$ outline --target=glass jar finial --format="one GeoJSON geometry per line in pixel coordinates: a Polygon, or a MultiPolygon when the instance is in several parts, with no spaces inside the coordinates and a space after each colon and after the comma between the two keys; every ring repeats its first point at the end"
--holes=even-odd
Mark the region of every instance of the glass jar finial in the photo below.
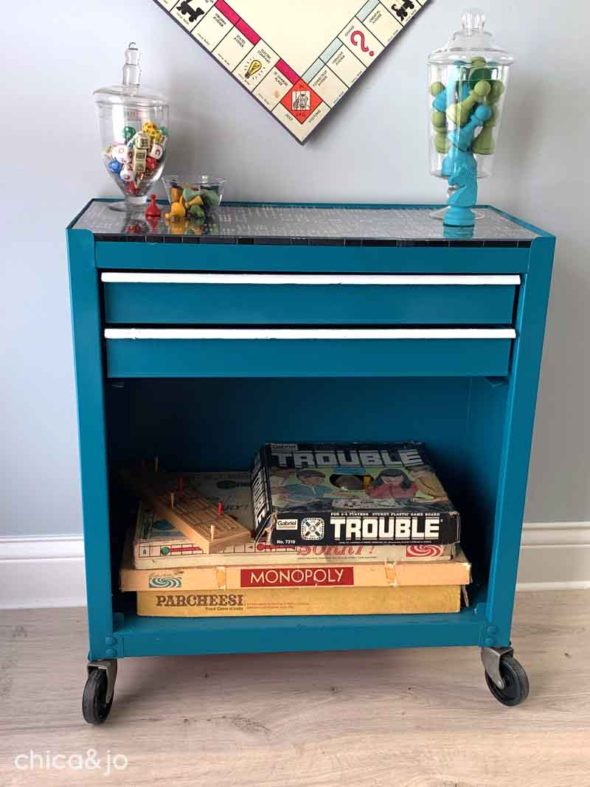
{"type": "Polygon", "coordinates": [[[136,42],[130,42],[127,49],[125,51],[125,62],[123,68],[123,73],[122,84],[125,86],[134,87],[138,87],[140,83],[141,69],[139,64],[140,62],[140,54],[136,42]]]}
{"type": "Polygon", "coordinates": [[[483,34],[486,21],[485,13],[479,9],[475,8],[472,8],[465,11],[462,17],[462,28],[466,35],[483,34]]]}

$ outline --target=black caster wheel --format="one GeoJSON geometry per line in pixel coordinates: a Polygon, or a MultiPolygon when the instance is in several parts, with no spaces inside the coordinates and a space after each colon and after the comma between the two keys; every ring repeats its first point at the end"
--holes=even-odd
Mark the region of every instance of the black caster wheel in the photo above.
{"type": "Polygon", "coordinates": [[[506,655],[501,658],[499,665],[500,675],[504,684],[501,689],[486,672],[485,677],[488,688],[494,697],[501,703],[507,706],[516,706],[523,702],[527,697],[529,693],[529,683],[527,675],[521,664],[511,655],[506,655]]]}
{"type": "Polygon", "coordinates": [[[82,702],[82,711],[84,720],[90,724],[96,725],[101,724],[106,721],[110,713],[113,701],[114,677],[113,680],[113,687],[109,690],[109,675],[107,669],[89,667],[89,674],[84,688],[82,702]]]}

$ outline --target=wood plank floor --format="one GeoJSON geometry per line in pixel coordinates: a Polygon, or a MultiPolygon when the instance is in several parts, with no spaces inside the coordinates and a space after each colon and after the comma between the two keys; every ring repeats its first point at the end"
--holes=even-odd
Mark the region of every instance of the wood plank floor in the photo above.
{"type": "Polygon", "coordinates": [[[529,671],[531,695],[525,704],[512,710],[497,704],[485,686],[477,649],[445,649],[318,654],[139,659],[120,662],[115,702],[109,722],[96,729],[82,723],[80,701],[85,675],[85,610],[20,611],[0,612],[0,785],[164,785],[210,787],[485,787],[590,787],[590,591],[520,593],[513,633],[517,655],[529,671]],[[90,748],[91,765],[101,758],[101,768],[80,770],[75,757],[66,770],[41,770],[39,756],[30,769],[29,753],[57,755],[87,756],[90,748]],[[127,757],[128,768],[105,775],[108,753],[127,757]]]}

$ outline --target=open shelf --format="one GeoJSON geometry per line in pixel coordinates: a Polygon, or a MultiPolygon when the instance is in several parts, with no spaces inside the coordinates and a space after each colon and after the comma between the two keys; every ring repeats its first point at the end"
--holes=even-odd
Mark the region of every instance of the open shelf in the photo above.
{"type": "Polygon", "coordinates": [[[504,379],[442,377],[303,379],[133,379],[107,384],[107,403],[110,464],[114,468],[158,455],[161,467],[174,471],[248,470],[256,451],[263,442],[421,440],[426,444],[439,475],[462,516],[462,544],[473,565],[474,583],[469,587],[470,607],[457,614],[425,615],[179,618],[141,617],[135,613],[135,595],[117,592],[119,561],[124,534],[134,522],[135,502],[127,498],[122,506],[111,495],[111,520],[113,608],[117,618],[117,634],[123,639],[126,655],[267,650],[345,649],[359,647],[419,646],[426,644],[480,645],[496,521],[497,490],[506,403],[506,387],[504,379]]]}

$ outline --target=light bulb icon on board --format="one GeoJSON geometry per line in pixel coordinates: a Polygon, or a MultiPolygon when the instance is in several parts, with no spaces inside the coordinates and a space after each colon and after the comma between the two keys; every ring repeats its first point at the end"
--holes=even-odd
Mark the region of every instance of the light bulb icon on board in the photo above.
{"type": "Polygon", "coordinates": [[[260,60],[255,59],[251,61],[244,78],[249,79],[261,70],[262,64],[260,60]]]}

